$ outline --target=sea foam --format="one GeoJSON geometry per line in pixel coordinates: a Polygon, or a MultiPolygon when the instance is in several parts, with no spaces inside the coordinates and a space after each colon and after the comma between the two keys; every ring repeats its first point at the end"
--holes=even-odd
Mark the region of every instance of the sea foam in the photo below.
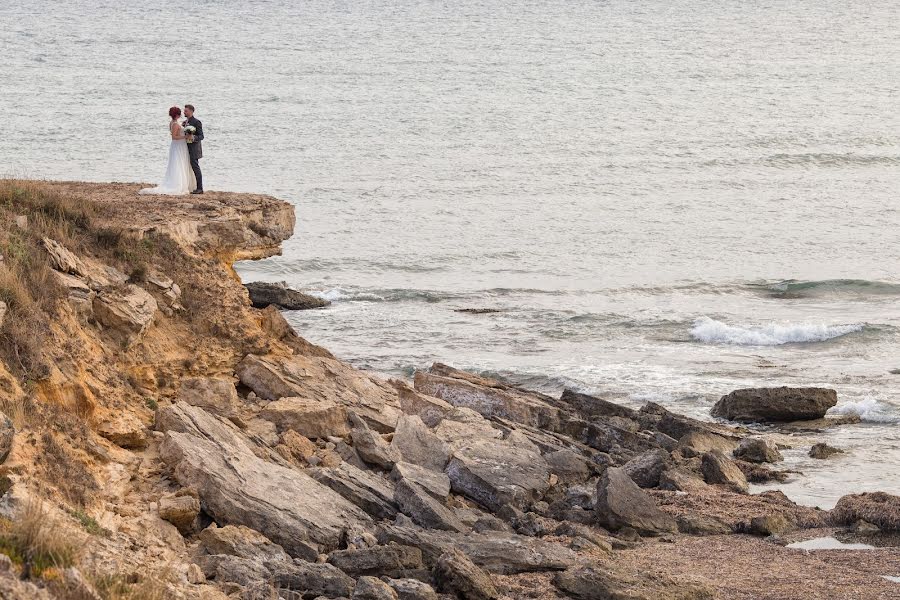
{"type": "Polygon", "coordinates": [[[885,403],[879,401],[875,398],[871,396],[867,396],[859,400],[843,402],[829,411],[829,414],[852,415],[858,415],[862,421],[876,423],[895,423],[900,422],[900,415],[897,410],[885,403]]]}
{"type": "Polygon", "coordinates": [[[701,317],[695,321],[690,333],[693,338],[701,342],[737,345],[770,346],[793,343],[821,342],[862,330],[864,326],[860,324],[840,325],[808,324],[774,324],[752,327],[733,326],[708,317],[701,317]]]}

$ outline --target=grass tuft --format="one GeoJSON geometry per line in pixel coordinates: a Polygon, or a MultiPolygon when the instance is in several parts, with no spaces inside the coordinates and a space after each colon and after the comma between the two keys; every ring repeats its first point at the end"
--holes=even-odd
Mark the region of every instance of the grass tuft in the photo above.
{"type": "Polygon", "coordinates": [[[74,565],[79,555],[80,546],[79,541],[57,523],[45,509],[43,501],[35,497],[31,497],[24,504],[14,520],[0,520],[0,552],[8,555],[14,563],[22,565],[24,578],[37,577],[49,569],[64,569],[74,565]]]}

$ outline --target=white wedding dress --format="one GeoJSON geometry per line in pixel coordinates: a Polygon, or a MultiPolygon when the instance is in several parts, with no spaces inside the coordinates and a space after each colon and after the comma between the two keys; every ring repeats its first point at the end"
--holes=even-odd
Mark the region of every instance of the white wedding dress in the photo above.
{"type": "MultiPolygon", "coordinates": [[[[167,169],[163,180],[157,187],[141,189],[139,194],[186,195],[196,188],[196,179],[190,165],[190,161],[187,143],[184,139],[171,139],[167,169]]],[[[170,125],[170,132],[176,128],[176,135],[181,135],[181,126],[176,124],[175,128],[170,125]]]]}

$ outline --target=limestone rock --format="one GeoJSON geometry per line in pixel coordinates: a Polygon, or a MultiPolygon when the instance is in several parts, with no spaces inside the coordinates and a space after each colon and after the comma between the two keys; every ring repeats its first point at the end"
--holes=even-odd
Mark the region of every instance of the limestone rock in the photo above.
{"type": "Polygon", "coordinates": [[[439,557],[434,569],[434,578],[439,590],[446,593],[454,594],[463,600],[494,600],[501,597],[493,583],[489,574],[478,567],[464,554],[456,549],[450,549],[439,557]]]}
{"type": "Polygon", "coordinates": [[[187,566],[186,578],[189,583],[196,585],[202,584],[206,582],[206,578],[199,566],[193,563],[192,563],[187,566]]]}
{"type": "Polygon", "coordinates": [[[663,533],[673,533],[677,531],[677,526],[673,518],[658,508],[652,499],[635,484],[623,469],[613,467],[607,469],[597,486],[597,502],[595,510],[600,524],[614,530],[629,526],[643,535],[657,535],[663,533]]]}
{"type": "Polygon", "coordinates": [[[660,476],[660,481],[659,485],[660,489],[675,491],[680,491],[689,493],[703,491],[708,485],[700,478],[679,468],[671,467],[663,471],[660,476]]]}
{"type": "Polygon", "coordinates": [[[865,521],[876,526],[883,531],[890,532],[900,531],[900,496],[879,492],[852,494],[841,497],[834,508],[829,512],[829,517],[832,522],[839,525],[850,525],[860,520],[865,521]]]}
{"type": "Polygon", "coordinates": [[[438,596],[434,589],[428,584],[418,580],[409,578],[403,578],[399,579],[389,579],[386,581],[394,590],[397,593],[399,600],[439,600],[438,596]]]}
{"type": "Polygon", "coordinates": [[[375,577],[365,576],[358,580],[352,596],[352,600],[397,600],[398,596],[394,589],[384,582],[375,577]]]}
{"type": "Polygon", "coordinates": [[[694,584],[682,583],[663,576],[647,573],[632,573],[614,564],[589,563],[574,566],[564,572],[555,574],[552,583],[571,597],[581,600],[712,600],[715,596],[711,591],[704,587],[694,584]]]}
{"type": "Polygon", "coordinates": [[[778,388],[751,388],[735,390],[718,401],[711,411],[713,416],[741,422],[783,422],[819,419],[824,417],[827,410],[837,404],[837,393],[834,389],[812,387],[806,388],[776,387],[778,388]]]}
{"type": "Polygon", "coordinates": [[[73,253],[58,242],[49,238],[43,238],[43,245],[49,255],[51,265],[53,269],[65,273],[82,276],[86,275],[86,269],[84,263],[73,253]]]}
{"type": "Polygon", "coordinates": [[[397,448],[389,444],[378,434],[370,429],[363,420],[351,412],[349,416],[353,426],[350,435],[354,448],[364,462],[389,471],[401,459],[401,454],[397,448]]]}
{"type": "Polygon", "coordinates": [[[199,557],[197,561],[206,579],[213,579],[218,583],[233,583],[243,586],[251,585],[255,582],[268,580],[271,574],[265,565],[254,560],[228,555],[209,555],[199,557]]]}
{"type": "Polygon", "coordinates": [[[755,534],[767,536],[772,535],[779,535],[790,531],[797,528],[792,521],[782,514],[776,513],[753,517],[750,522],[750,531],[755,534]]]}
{"type": "Polygon", "coordinates": [[[357,577],[369,575],[395,577],[402,577],[405,572],[423,568],[422,553],[418,548],[396,544],[391,544],[360,549],[337,550],[328,555],[327,562],[353,577],[357,577]]]}
{"type": "Polygon", "coordinates": [[[181,380],[178,393],[178,399],[192,406],[200,407],[212,414],[232,419],[238,416],[238,409],[240,402],[236,389],[232,381],[223,379],[202,377],[189,377],[181,380]]]}
{"type": "Polygon", "coordinates": [[[208,554],[215,555],[219,554],[236,556],[259,562],[285,560],[291,560],[282,547],[274,543],[260,533],[242,525],[227,525],[223,527],[218,527],[213,523],[198,534],[201,544],[208,554]]]}
{"type": "Polygon", "coordinates": [[[327,401],[312,400],[298,397],[286,397],[279,400],[271,402],[260,412],[260,417],[274,423],[280,432],[290,429],[310,439],[325,438],[332,436],[342,437],[348,434],[347,412],[343,406],[327,401]]]}
{"type": "Polygon", "coordinates": [[[423,467],[414,464],[403,462],[397,462],[391,473],[392,480],[396,482],[402,480],[417,485],[432,496],[442,502],[446,501],[450,492],[450,479],[445,473],[433,471],[423,467]]]}
{"type": "Polygon", "coordinates": [[[836,454],[841,454],[845,451],[831,446],[823,442],[813,444],[808,454],[811,458],[818,459],[826,459],[836,454]]]}
{"type": "Polygon", "coordinates": [[[406,480],[400,480],[396,485],[394,493],[394,499],[400,510],[420,526],[428,528],[463,532],[468,529],[454,514],[452,510],[447,507],[419,486],[406,480]]]}
{"type": "Polygon", "coordinates": [[[625,464],[623,468],[628,476],[640,487],[645,488],[652,488],[658,486],[661,473],[672,464],[671,456],[667,451],[660,449],[651,449],[639,455],[625,464]]]}
{"type": "Polygon", "coordinates": [[[288,323],[283,315],[276,306],[272,305],[260,311],[261,325],[264,331],[276,339],[280,340],[290,347],[296,354],[309,357],[320,357],[334,359],[336,358],[326,349],[311,343],[298,335],[295,329],[288,323]]]}
{"type": "Polygon", "coordinates": [[[330,305],[330,301],[288,288],[285,283],[250,282],[243,285],[248,291],[252,306],[259,309],[263,309],[271,305],[287,310],[304,310],[324,307],[330,305]]]}
{"type": "Polygon", "coordinates": [[[325,563],[314,563],[297,559],[290,563],[270,562],[265,564],[271,574],[269,579],[278,589],[300,592],[304,598],[315,598],[321,596],[329,598],[350,597],[354,586],[353,579],[332,565],[325,563]]]}
{"type": "Polygon", "coordinates": [[[118,412],[109,415],[96,428],[98,434],[120,447],[128,449],[138,449],[145,448],[148,443],[146,428],[143,422],[133,413],[118,412]]]}
{"type": "Polygon", "coordinates": [[[508,504],[521,508],[532,502],[540,499],[549,487],[549,469],[545,460],[537,452],[503,440],[480,439],[456,450],[446,469],[453,490],[494,511],[499,510],[503,505],[508,504]]]}
{"type": "Polygon", "coordinates": [[[288,429],[280,435],[280,444],[276,448],[285,458],[300,462],[308,461],[310,457],[316,453],[317,449],[316,445],[307,438],[299,434],[292,429],[288,429]]]}
{"type": "Polygon", "coordinates": [[[109,334],[126,345],[130,345],[140,337],[152,323],[158,311],[158,305],[153,296],[137,285],[128,284],[122,288],[103,291],[94,297],[92,306],[95,317],[107,330],[109,334]]]}
{"type": "Polygon", "coordinates": [[[577,453],[568,449],[562,449],[543,455],[546,461],[550,472],[558,477],[559,481],[565,484],[575,484],[582,483],[588,479],[591,473],[587,463],[587,460],[577,453]]]}
{"type": "Polygon", "coordinates": [[[444,417],[453,412],[454,406],[438,398],[417,392],[402,381],[392,380],[389,382],[394,386],[398,393],[401,409],[405,414],[418,416],[428,428],[434,428],[444,417]]]}
{"type": "Polygon", "coordinates": [[[243,524],[257,530],[285,548],[292,555],[314,558],[322,550],[328,551],[337,547],[347,527],[370,528],[371,519],[358,508],[327,487],[320,484],[304,473],[265,461],[256,456],[246,440],[233,425],[198,408],[179,402],[169,407],[161,408],[157,421],[170,425],[160,449],[160,456],[183,486],[198,490],[204,510],[219,522],[243,524]]]}
{"type": "Polygon", "coordinates": [[[734,456],[743,460],[756,463],[772,463],[784,460],[777,446],[772,440],[765,438],[750,437],[741,441],[737,448],[733,452],[734,456]]]}
{"type": "Polygon", "coordinates": [[[170,495],[164,496],[159,499],[158,507],[159,517],[171,523],[185,536],[189,535],[194,532],[200,509],[200,503],[198,498],[188,494],[182,495],[170,495]]]}
{"type": "Polygon", "coordinates": [[[370,472],[359,469],[347,463],[342,463],[338,466],[329,468],[322,467],[307,470],[311,477],[334,491],[376,519],[393,519],[398,514],[398,509],[394,501],[394,491],[390,483],[370,472]]]}
{"type": "Polygon", "coordinates": [[[688,458],[696,457],[711,451],[718,451],[724,454],[731,453],[735,448],[737,444],[734,440],[725,437],[714,433],[699,431],[693,431],[687,433],[679,439],[676,449],[683,457],[688,458]]]}
{"type": "Polygon", "coordinates": [[[603,421],[596,421],[589,424],[586,428],[584,442],[590,447],[605,453],[615,453],[623,450],[631,452],[642,452],[658,447],[656,441],[650,436],[640,434],[635,431],[637,423],[633,421],[628,421],[619,417],[611,417],[603,421]]]}
{"type": "Polygon", "coordinates": [[[697,514],[684,514],[676,517],[676,520],[679,532],[691,535],[714,535],[727,534],[732,532],[732,528],[726,523],[719,518],[697,514]]]}
{"type": "Polygon", "coordinates": [[[587,418],[615,416],[633,419],[637,419],[638,415],[637,411],[628,407],[566,388],[561,395],[561,401],[570,405],[574,409],[587,418]]]}
{"type": "Polygon", "coordinates": [[[395,449],[404,462],[415,464],[436,471],[443,471],[450,457],[450,451],[447,444],[428,429],[418,416],[410,416],[404,415],[398,419],[391,446],[395,449]]]}
{"type": "Polygon", "coordinates": [[[712,484],[722,484],[729,487],[734,491],[740,493],[747,493],[749,488],[747,480],[744,474],[736,464],[719,451],[711,451],[703,455],[702,460],[702,471],[706,482],[712,484]]]}

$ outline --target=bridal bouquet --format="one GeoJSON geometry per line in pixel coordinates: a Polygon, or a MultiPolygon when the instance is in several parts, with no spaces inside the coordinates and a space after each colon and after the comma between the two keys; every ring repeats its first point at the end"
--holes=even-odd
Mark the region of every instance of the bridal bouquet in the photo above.
{"type": "Polygon", "coordinates": [[[188,125],[183,128],[186,138],[187,143],[193,143],[193,137],[196,132],[196,127],[188,125]]]}

